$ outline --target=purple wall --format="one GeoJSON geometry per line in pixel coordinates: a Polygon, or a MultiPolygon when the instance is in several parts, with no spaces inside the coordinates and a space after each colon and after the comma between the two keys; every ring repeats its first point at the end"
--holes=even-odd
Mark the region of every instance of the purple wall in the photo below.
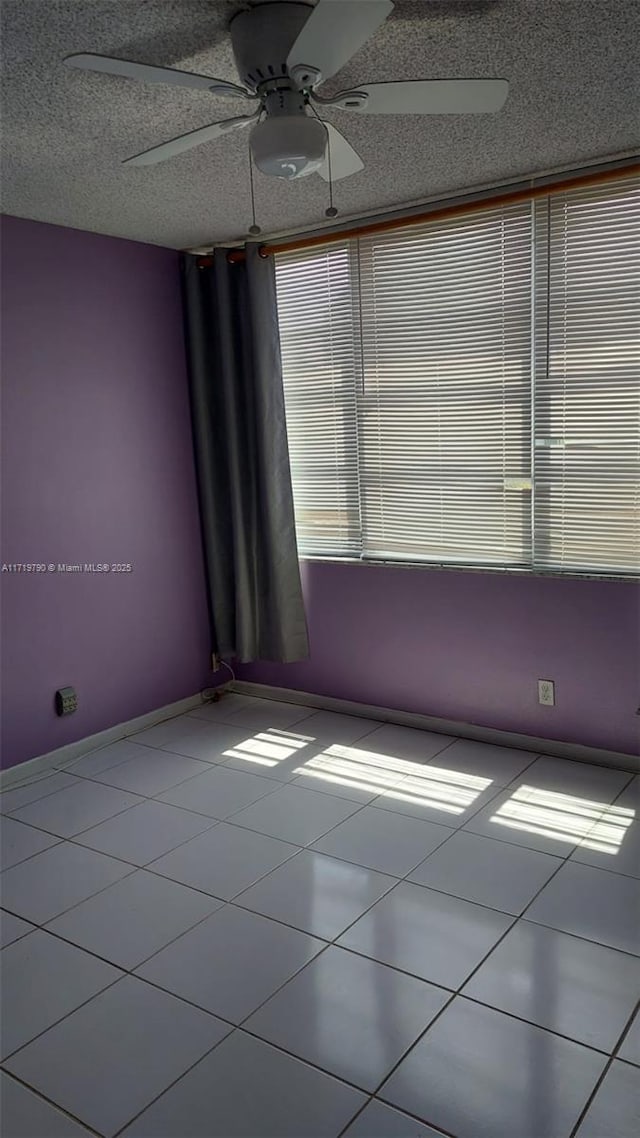
{"type": "Polygon", "coordinates": [[[130,562],[132,574],[2,574],[3,614],[2,698],[3,702],[2,764],[6,767],[193,693],[208,682],[208,627],[193,467],[176,253],[158,248],[7,217],[2,223],[3,562],[130,562]],[[67,718],[58,719],[53,710],[54,690],[64,684],[77,687],[80,710],[67,718]]]}
{"type": "Polygon", "coordinates": [[[311,659],[305,663],[285,665],[265,664],[242,667],[240,678],[501,729],[637,754],[640,720],[634,713],[640,704],[640,591],[637,583],[532,577],[308,562],[302,566],[311,641],[311,659]],[[556,680],[556,708],[540,707],[537,702],[537,678],[556,680]]]}
{"type": "MultiPolygon", "coordinates": [[[[209,642],[191,444],[176,253],[161,249],[7,217],[2,223],[3,562],[131,562],[132,574],[3,574],[2,761],[6,767],[190,694],[211,681],[208,665],[209,642]],[[54,690],[69,683],[77,687],[81,707],[75,715],[58,720],[53,711],[54,690]]],[[[256,665],[241,669],[241,678],[540,736],[637,753],[640,694],[640,603],[638,584],[376,567],[308,562],[302,567],[313,651],[310,662],[292,665],[256,665]],[[536,678],[554,678],[558,703],[554,709],[538,707],[536,678]]]]}

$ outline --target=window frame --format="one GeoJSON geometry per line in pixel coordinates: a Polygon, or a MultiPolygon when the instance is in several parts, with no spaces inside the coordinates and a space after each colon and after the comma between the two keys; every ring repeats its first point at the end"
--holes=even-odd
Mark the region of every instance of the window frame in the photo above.
{"type": "MultiPolygon", "coordinates": [[[[365,553],[361,542],[361,553],[299,551],[299,561],[322,564],[331,563],[414,569],[432,572],[450,572],[508,574],[513,576],[636,582],[640,576],[640,567],[632,570],[549,567],[535,563],[535,549],[541,538],[536,534],[535,515],[536,478],[535,450],[537,346],[540,300],[536,292],[538,274],[548,272],[545,267],[549,253],[549,240],[538,241],[537,217],[543,207],[547,207],[554,192],[552,185],[542,199],[536,196],[530,198],[532,251],[530,282],[531,304],[530,411],[529,427],[531,455],[530,475],[531,481],[531,564],[502,563],[461,560],[440,560],[436,558],[392,557],[365,553]]],[[[354,353],[359,359],[360,378],[363,376],[362,309],[360,290],[360,241],[358,237],[343,237],[338,233],[327,245],[341,245],[346,248],[353,278],[352,291],[353,305],[354,353]]],[[[358,509],[362,539],[363,492],[360,484],[362,469],[359,451],[362,444],[361,424],[362,414],[362,401],[357,395],[354,411],[358,481],[358,509]]],[[[489,199],[481,204],[488,209],[492,209],[493,201],[489,199]]],[[[626,173],[620,170],[621,182],[626,173]]],[[[409,218],[406,226],[413,226],[409,218]]]]}

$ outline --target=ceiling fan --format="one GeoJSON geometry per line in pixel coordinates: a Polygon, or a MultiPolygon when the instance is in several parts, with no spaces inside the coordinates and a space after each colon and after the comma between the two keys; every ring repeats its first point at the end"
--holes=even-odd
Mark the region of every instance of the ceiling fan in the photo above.
{"type": "Polygon", "coordinates": [[[316,172],[327,181],[341,180],[363,169],[363,162],[342,133],[318,114],[325,106],[356,114],[457,114],[495,112],[503,106],[509,89],[505,79],[447,79],[367,83],[327,98],[317,92],[318,86],[341,69],[384,22],[394,7],[392,0],[319,0],[315,6],[295,0],[281,0],[244,9],[232,18],[229,27],[235,61],[243,85],[182,71],[88,53],[70,55],[63,61],[70,67],[149,82],[157,82],[209,91],[214,95],[253,101],[252,113],[226,119],[191,131],[126,159],[124,164],[138,166],[157,163],[238,129],[251,126],[250,147],[256,166],[266,174],[291,179],[316,172]]]}

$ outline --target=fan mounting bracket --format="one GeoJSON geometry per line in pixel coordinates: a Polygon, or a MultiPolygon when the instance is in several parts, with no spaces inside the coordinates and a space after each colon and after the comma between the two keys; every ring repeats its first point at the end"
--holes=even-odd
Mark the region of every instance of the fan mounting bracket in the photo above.
{"type": "Polygon", "coordinates": [[[287,78],[281,80],[270,80],[260,85],[256,93],[256,97],[260,98],[262,105],[268,116],[306,114],[306,107],[310,97],[287,78]]]}
{"type": "MultiPolygon", "coordinates": [[[[295,0],[275,0],[239,12],[232,19],[229,26],[234,58],[241,82],[254,92],[268,80],[288,77],[287,60],[290,52],[313,9],[312,5],[295,0]]],[[[311,67],[304,69],[311,75],[311,67]]]]}

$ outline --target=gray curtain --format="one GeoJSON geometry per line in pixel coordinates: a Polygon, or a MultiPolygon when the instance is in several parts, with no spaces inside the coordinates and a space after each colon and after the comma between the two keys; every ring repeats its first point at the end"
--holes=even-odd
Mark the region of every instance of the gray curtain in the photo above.
{"type": "Polygon", "coordinates": [[[260,258],[257,245],[247,245],[245,261],[229,264],[225,250],[216,250],[212,258],[182,257],[183,291],[194,442],[213,652],[245,662],[259,659],[285,662],[308,657],[308,643],[297,553],[283,393],[273,258],[260,258]]]}

